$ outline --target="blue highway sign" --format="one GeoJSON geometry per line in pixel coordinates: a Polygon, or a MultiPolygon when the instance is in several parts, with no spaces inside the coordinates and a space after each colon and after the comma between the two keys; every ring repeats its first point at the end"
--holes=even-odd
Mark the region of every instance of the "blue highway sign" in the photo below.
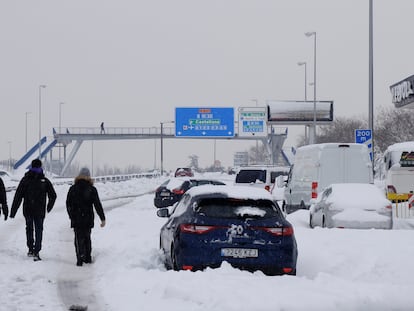
{"type": "Polygon", "coordinates": [[[355,142],[361,144],[365,144],[368,148],[370,153],[371,161],[373,157],[372,148],[372,130],[370,129],[356,129],[355,132],[355,142]]]}
{"type": "Polygon", "coordinates": [[[234,137],[234,108],[190,108],[184,107],[184,108],[175,108],[175,137],[234,137]]]}
{"type": "Polygon", "coordinates": [[[369,129],[356,129],[355,132],[355,142],[358,143],[366,143],[372,139],[372,131],[369,129]]]}

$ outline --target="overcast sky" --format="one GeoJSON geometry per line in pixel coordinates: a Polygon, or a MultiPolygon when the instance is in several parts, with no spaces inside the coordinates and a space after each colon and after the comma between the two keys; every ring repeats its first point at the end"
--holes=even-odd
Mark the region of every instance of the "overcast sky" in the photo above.
{"type": "MultiPolygon", "coordinates": [[[[67,1],[45,0],[0,1],[0,95],[1,109],[0,136],[0,159],[8,159],[10,140],[13,158],[20,158],[25,150],[25,118],[28,111],[28,143],[31,147],[38,139],[38,119],[39,85],[46,84],[47,88],[42,90],[42,135],[52,136],[52,128],[58,126],[60,101],[66,103],[61,106],[63,127],[98,127],[102,120],[107,127],[144,127],[159,126],[160,121],[174,120],[174,107],[229,107],[256,106],[255,99],[263,106],[268,99],[285,100],[304,100],[304,68],[297,65],[297,61],[307,61],[309,83],[313,78],[313,38],[304,37],[307,31],[317,31],[317,100],[334,100],[335,116],[368,116],[368,22],[369,0],[207,0],[155,0],[151,1],[131,0],[75,0],[67,1]]],[[[374,110],[381,106],[392,106],[389,86],[413,74],[412,55],[413,47],[411,19],[414,12],[414,0],[374,0],[374,110]]],[[[126,141],[122,142],[94,142],[94,164],[122,165],[135,164],[151,168],[159,163],[159,141],[126,141]]],[[[164,167],[170,169],[189,163],[188,154],[199,154],[201,167],[213,163],[213,140],[165,140],[164,167]]],[[[216,156],[226,166],[232,165],[234,151],[245,151],[255,143],[217,141],[216,156]]],[[[76,161],[89,165],[91,161],[91,143],[85,143],[76,161]]],[[[286,146],[296,145],[297,134],[303,134],[303,128],[290,128],[286,146]]],[[[308,99],[313,97],[313,87],[308,87],[308,99]]]]}

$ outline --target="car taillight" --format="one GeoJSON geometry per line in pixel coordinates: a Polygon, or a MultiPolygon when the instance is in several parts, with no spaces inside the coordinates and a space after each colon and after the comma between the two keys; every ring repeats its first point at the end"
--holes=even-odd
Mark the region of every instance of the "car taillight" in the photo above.
{"type": "Polygon", "coordinates": [[[171,191],[175,194],[181,195],[184,194],[184,190],[182,189],[174,189],[171,191]]]}
{"type": "Polygon", "coordinates": [[[180,227],[180,231],[185,233],[189,233],[202,234],[206,233],[215,229],[217,227],[215,226],[198,225],[192,224],[181,224],[180,227]]]}
{"type": "Polygon", "coordinates": [[[265,186],[265,190],[269,191],[270,193],[270,187],[271,186],[267,185],[265,186]]]}
{"type": "Polygon", "coordinates": [[[317,194],[318,182],[312,182],[312,190],[311,197],[312,199],[316,199],[317,198],[317,194]]]}
{"type": "Polygon", "coordinates": [[[289,226],[287,227],[262,227],[258,228],[261,229],[273,235],[278,236],[292,236],[294,232],[293,227],[289,226]]]}
{"type": "MultiPolygon", "coordinates": [[[[392,209],[392,205],[390,204],[385,207],[388,209],[392,209]]],[[[408,207],[411,208],[411,206],[408,207]]]]}

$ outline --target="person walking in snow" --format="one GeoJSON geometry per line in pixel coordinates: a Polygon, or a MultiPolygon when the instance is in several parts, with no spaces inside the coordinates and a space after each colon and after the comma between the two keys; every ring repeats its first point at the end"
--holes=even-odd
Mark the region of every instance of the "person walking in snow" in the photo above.
{"type": "Polygon", "coordinates": [[[85,263],[91,263],[92,261],[91,253],[92,249],[91,240],[91,230],[94,226],[94,207],[101,221],[100,227],[105,227],[105,216],[101,202],[97,190],[94,186],[91,178],[89,169],[85,167],[80,170],[79,175],[75,178],[74,185],[71,186],[68,192],[66,202],[66,206],[69,217],[71,221],[71,226],[74,231],[74,241],[77,261],[75,265],[81,266],[85,263]]]}
{"type": "Polygon", "coordinates": [[[0,205],[1,209],[0,213],[2,211],[4,216],[4,220],[6,221],[8,217],[9,210],[8,209],[6,192],[4,184],[2,179],[0,177],[0,205]]]}
{"type": "Polygon", "coordinates": [[[100,134],[105,134],[104,122],[101,122],[100,129],[100,134]]]}
{"type": "Polygon", "coordinates": [[[46,178],[43,172],[41,159],[34,159],[31,164],[31,167],[21,180],[16,190],[10,213],[10,218],[14,218],[23,199],[23,212],[26,222],[26,234],[28,251],[27,255],[35,261],[41,260],[39,253],[42,247],[43,227],[46,211],[49,213],[52,209],[56,200],[56,193],[52,184],[49,179],[46,178]]]}

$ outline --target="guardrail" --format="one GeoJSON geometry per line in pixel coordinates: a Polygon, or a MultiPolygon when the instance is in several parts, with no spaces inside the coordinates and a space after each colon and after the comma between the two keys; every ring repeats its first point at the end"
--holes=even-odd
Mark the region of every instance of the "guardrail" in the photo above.
{"type": "Polygon", "coordinates": [[[129,180],[139,178],[152,178],[159,177],[161,173],[138,173],[134,174],[119,175],[103,176],[98,176],[93,178],[95,182],[116,182],[129,180]]]}
{"type": "MultiPolygon", "coordinates": [[[[154,173],[141,173],[129,174],[115,175],[101,176],[93,177],[94,182],[100,183],[113,182],[118,182],[125,181],[133,179],[142,178],[152,178],[161,177],[160,173],[152,172],[154,173]]],[[[54,185],[60,185],[69,184],[69,185],[73,184],[73,179],[64,178],[66,179],[64,180],[53,180],[52,183],[54,185]]],[[[8,186],[10,187],[5,187],[6,192],[15,191],[17,188],[17,186],[8,186]]]]}

